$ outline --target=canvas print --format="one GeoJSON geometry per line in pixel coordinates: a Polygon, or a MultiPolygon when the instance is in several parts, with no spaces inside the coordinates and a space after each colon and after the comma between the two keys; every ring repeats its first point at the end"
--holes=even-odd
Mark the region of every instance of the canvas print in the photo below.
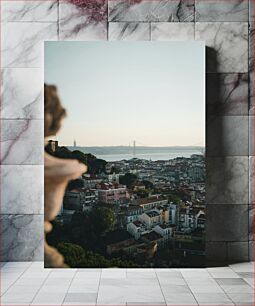
{"type": "Polygon", "coordinates": [[[47,232],[45,239],[46,256],[45,264],[58,259],[65,267],[84,268],[107,267],[150,268],[187,267],[204,267],[206,233],[205,228],[205,179],[206,175],[205,160],[205,45],[201,42],[67,42],[45,42],[44,52],[45,68],[44,76],[45,86],[44,95],[45,105],[45,217],[47,232]],[[53,160],[57,166],[52,168],[53,160]]]}

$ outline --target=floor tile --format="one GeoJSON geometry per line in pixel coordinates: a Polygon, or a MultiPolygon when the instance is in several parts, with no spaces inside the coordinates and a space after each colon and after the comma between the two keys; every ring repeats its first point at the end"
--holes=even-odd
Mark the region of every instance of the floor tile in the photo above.
{"type": "Polygon", "coordinates": [[[39,292],[36,296],[31,305],[62,305],[63,302],[66,294],[65,292],[59,293],[50,294],[46,292],[39,292]]]}
{"type": "Polygon", "coordinates": [[[167,305],[181,305],[179,306],[186,305],[198,305],[198,304],[193,295],[190,293],[177,294],[173,293],[166,293],[168,294],[164,294],[164,295],[167,305]]]}
{"type": "Polygon", "coordinates": [[[99,283],[99,279],[78,279],[74,278],[68,290],[68,292],[73,293],[87,293],[97,292],[98,290],[99,283]]]}
{"type": "Polygon", "coordinates": [[[79,269],[75,275],[76,278],[83,278],[81,279],[88,278],[90,279],[95,278],[100,278],[101,274],[101,271],[87,271],[85,270],[81,271],[79,269]]]}
{"type": "Polygon", "coordinates": [[[126,269],[102,269],[101,278],[101,279],[104,278],[116,278],[120,279],[128,277],[127,276],[127,274],[126,269]]]}
{"type": "Polygon", "coordinates": [[[172,285],[161,285],[161,288],[163,292],[163,294],[166,292],[179,294],[180,293],[191,293],[190,288],[186,285],[176,285],[170,284],[172,285]]]}
{"type": "Polygon", "coordinates": [[[160,302],[157,301],[153,302],[138,302],[134,303],[130,302],[127,303],[127,306],[164,306],[167,304],[164,302],[160,302]]]}
{"type": "Polygon", "coordinates": [[[254,284],[255,282],[254,278],[244,278],[244,281],[247,283],[253,288],[255,287],[254,284]]]}
{"type": "Polygon", "coordinates": [[[240,278],[215,278],[215,279],[219,285],[244,285],[246,284],[244,280],[240,278]]]}
{"type": "Polygon", "coordinates": [[[1,299],[1,303],[21,303],[19,304],[26,303],[31,303],[35,295],[35,292],[24,292],[26,291],[20,292],[13,292],[8,290],[2,297],[1,299]]]}
{"type": "Polygon", "coordinates": [[[248,262],[244,262],[246,263],[241,263],[230,265],[230,268],[234,270],[236,272],[254,272],[254,263],[248,262]]]}
{"type": "Polygon", "coordinates": [[[1,305],[55,305],[88,305],[92,306],[99,305],[137,306],[186,305],[236,305],[244,306],[253,304],[254,272],[252,263],[244,263],[223,267],[203,269],[71,269],[64,270],[56,269],[44,269],[42,262],[30,263],[8,263],[2,266],[1,273],[2,278],[1,287],[1,305]]]}
{"type": "Polygon", "coordinates": [[[228,294],[229,293],[254,293],[254,288],[253,288],[247,284],[243,285],[222,285],[221,287],[224,291],[224,292],[228,294]]]}
{"type": "Polygon", "coordinates": [[[240,276],[230,268],[228,267],[217,267],[215,268],[207,268],[207,271],[211,274],[213,278],[239,278],[240,276]]]}
{"type": "Polygon", "coordinates": [[[254,294],[252,293],[229,293],[228,295],[230,299],[234,302],[234,304],[239,306],[254,305],[254,294]]]}
{"type": "Polygon", "coordinates": [[[250,278],[254,279],[255,275],[255,273],[253,272],[238,272],[237,275],[238,273],[239,277],[244,278],[250,278]]]}
{"type": "Polygon", "coordinates": [[[199,305],[214,305],[212,306],[221,305],[234,305],[232,301],[230,300],[226,294],[222,293],[196,293],[195,296],[196,300],[198,301],[199,305]]]}
{"type": "Polygon", "coordinates": [[[89,304],[90,303],[95,304],[96,302],[97,297],[97,293],[67,293],[67,294],[65,298],[64,303],[68,302],[69,303],[85,303],[89,304]]]}
{"type": "Polygon", "coordinates": [[[184,278],[212,278],[212,277],[206,269],[180,269],[181,273],[182,274],[184,278]]]}
{"type": "Polygon", "coordinates": [[[162,278],[164,277],[158,277],[159,282],[161,286],[166,285],[170,286],[173,285],[186,285],[186,281],[182,278],[172,278],[168,277],[162,278]]]}
{"type": "Polygon", "coordinates": [[[127,278],[155,278],[157,277],[155,271],[151,269],[127,269],[127,278]]]}
{"type": "Polygon", "coordinates": [[[30,262],[7,262],[6,264],[5,262],[4,269],[13,268],[24,268],[24,269],[28,268],[33,264],[30,262]]]}

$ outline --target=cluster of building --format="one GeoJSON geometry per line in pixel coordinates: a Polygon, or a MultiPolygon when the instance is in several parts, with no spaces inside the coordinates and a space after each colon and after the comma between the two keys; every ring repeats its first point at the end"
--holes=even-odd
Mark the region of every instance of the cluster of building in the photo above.
{"type": "Polygon", "coordinates": [[[193,155],[189,158],[177,158],[165,161],[155,161],[135,159],[112,162],[107,164],[105,173],[94,176],[86,174],[80,178],[79,184],[66,191],[62,208],[59,218],[62,222],[68,222],[74,212],[78,211],[82,212],[89,211],[97,205],[108,207],[114,212],[116,219],[116,231],[124,232],[128,235],[121,236],[117,239],[107,239],[106,251],[109,255],[120,252],[151,258],[161,249],[169,247],[182,252],[203,255],[204,251],[203,247],[205,222],[205,164],[203,155],[193,155]],[[121,184],[119,179],[127,173],[136,174],[137,179],[131,187],[121,184]],[[173,194],[177,195],[175,199],[170,198],[173,194]],[[113,172],[113,168],[119,171],[113,172]],[[145,192],[141,197],[141,191],[145,192]]]}

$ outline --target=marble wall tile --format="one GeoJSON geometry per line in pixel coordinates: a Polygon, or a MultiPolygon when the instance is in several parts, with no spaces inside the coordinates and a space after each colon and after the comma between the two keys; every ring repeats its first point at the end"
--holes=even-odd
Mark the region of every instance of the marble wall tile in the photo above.
{"type": "Polygon", "coordinates": [[[136,1],[126,0],[109,0],[108,3],[109,21],[141,22],[148,21],[162,21],[185,22],[190,22],[194,21],[194,0],[149,0],[136,1]]]}
{"type": "Polygon", "coordinates": [[[233,73],[229,74],[221,73],[207,73],[206,78],[206,97],[207,115],[248,115],[248,73],[233,73]]]}
{"type": "Polygon", "coordinates": [[[43,125],[43,120],[7,120],[3,119],[1,122],[1,164],[10,165],[17,165],[22,164],[31,165],[35,164],[42,165],[43,163],[43,153],[44,143],[43,136],[44,138],[43,125]]]}
{"type": "Polygon", "coordinates": [[[254,204],[254,156],[250,156],[249,159],[249,204],[254,204]]]}
{"type": "Polygon", "coordinates": [[[1,214],[43,214],[43,166],[29,165],[13,165],[1,165],[1,178],[2,176],[1,185],[1,206],[0,208],[1,214]]]}
{"type": "Polygon", "coordinates": [[[248,205],[207,205],[206,212],[207,216],[206,223],[206,240],[209,241],[241,242],[248,242],[248,205]]]}
{"type": "Polygon", "coordinates": [[[2,21],[6,22],[7,21],[25,21],[23,22],[42,21],[57,22],[58,16],[58,0],[49,0],[45,1],[43,0],[37,1],[15,0],[9,1],[11,0],[1,1],[1,5],[2,21]]]}
{"type": "Polygon", "coordinates": [[[0,215],[1,229],[0,228],[2,244],[1,251],[1,261],[36,261],[43,260],[43,241],[44,237],[43,230],[44,215],[0,215]]]}
{"type": "Polygon", "coordinates": [[[104,20],[98,23],[90,19],[91,17],[82,10],[79,9],[76,5],[62,1],[60,1],[59,6],[59,40],[76,40],[80,41],[85,40],[107,40],[107,22],[104,20]]]}
{"type": "Polygon", "coordinates": [[[237,21],[241,21],[245,22],[248,21],[249,4],[247,0],[238,0],[224,1],[212,0],[208,1],[202,0],[196,0],[196,21],[232,21],[230,22],[237,21]]]}
{"type": "Polygon", "coordinates": [[[206,42],[206,46],[214,50],[215,56],[212,57],[208,52],[207,61],[207,72],[220,72],[224,73],[237,72],[235,73],[244,72],[248,72],[248,23],[234,22],[235,23],[221,22],[199,22],[195,24],[195,36],[196,40],[201,40],[206,42]]]}
{"type": "Polygon", "coordinates": [[[178,23],[172,23],[163,22],[159,23],[152,23],[151,28],[151,39],[153,40],[157,40],[162,41],[160,40],[173,41],[181,41],[194,40],[195,34],[195,28],[193,23],[186,23],[182,22],[178,23]]]}
{"type": "Polygon", "coordinates": [[[35,22],[30,23],[28,22],[9,22],[1,24],[2,36],[2,68],[9,67],[15,68],[20,67],[43,67],[43,40],[57,40],[58,36],[57,33],[57,23],[35,22]]]}
{"type": "Polygon", "coordinates": [[[249,148],[248,139],[248,126],[249,116],[208,116],[206,124],[207,129],[206,132],[206,148],[207,156],[232,156],[234,155],[239,156],[243,156],[248,155],[248,146],[249,148]]]}
{"type": "Polygon", "coordinates": [[[254,261],[254,241],[249,241],[249,259],[250,261],[254,261]]]}
{"type": "Polygon", "coordinates": [[[250,204],[249,207],[249,230],[248,228],[249,232],[249,240],[254,240],[254,216],[255,218],[254,213],[254,204],[250,204]]]}
{"type": "Polygon", "coordinates": [[[108,34],[108,39],[111,40],[123,40],[132,41],[139,40],[146,41],[150,40],[150,24],[148,23],[137,23],[117,22],[111,22],[109,23],[108,34]]]}
{"type": "Polygon", "coordinates": [[[249,19],[251,22],[254,21],[254,0],[249,0],[249,19]]]}
{"type": "Polygon", "coordinates": [[[249,259],[249,243],[248,241],[246,242],[229,242],[228,241],[227,246],[228,262],[231,263],[243,261],[248,261],[249,259]]]}
{"type": "Polygon", "coordinates": [[[249,186],[248,173],[248,157],[242,156],[235,156],[230,157],[224,157],[220,158],[216,157],[207,157],[206,162],[207,177],[206,188],[206,202],[208,207],[211,204],[215,204],[220,206],[220,204],[232,204],[234,207],[234,204],[248,204],[248,190],[249,186]]]}
{"type": "Polygon", "coordinates": [[[254,109],[255,105],[254,98],[254,24],[253,22],[250,26],[249,31],[249,72],[249,111],[251,115],[254,115],[254,109]]]}
{"type": "Polygon", "coordinates": [[[1,118],[8,119],[43,119],[43,71],[39,68],[6,68],[2,70],[2,75],[1,82],[2,80],[1,93],[1,118]]]}
{"type": "Polygon", "coordinates": [[[250,115],[254,115],[255,114],[254,110],[255,106],[254,93],[254,71],[250,71],[249,76],[249,113],[250,115]]]}
{"type": "Polygon", "coordinates": [[[254,156],[254,116],[249,116],[249,154],[250,156],[254,156]]]}
{"type": "Polygon", "coordinates": [[[207,266],[210,266],[210,263],[213,262],[222,262],[227,261],[227,243],[225,242],[208,242],[206,243],[205,252],[206,256],[207,266]]]}

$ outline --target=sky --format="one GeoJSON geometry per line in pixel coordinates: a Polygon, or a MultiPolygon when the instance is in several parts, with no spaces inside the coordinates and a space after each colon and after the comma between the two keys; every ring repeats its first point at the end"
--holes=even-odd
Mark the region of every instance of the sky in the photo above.
{"type": "Polygon", "coordinates": [[[204,146],[205,142],[205,47],[203,42],[126,42],[122,41],[114,42],[54,42],[50,41],[45,43],[44,57],[45,61],[45,83],[56,85],[62,102],[68,114],[60,131],[56,136],[61,145],[73,145],[75,139],[78,146],[107,146],[130,145],[135,139],[137,146],[204,146]]]}

